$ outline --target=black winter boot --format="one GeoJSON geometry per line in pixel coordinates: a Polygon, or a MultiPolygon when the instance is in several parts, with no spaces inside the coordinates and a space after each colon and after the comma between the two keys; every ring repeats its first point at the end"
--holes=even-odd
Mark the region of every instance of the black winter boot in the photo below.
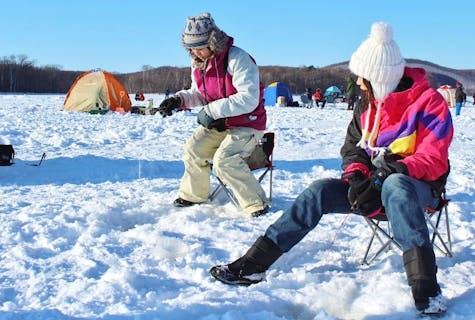
{"type": "Polygon", "coordinates": [[[209,272],[215,278],[223,283],[237,285],[248,285],[260,282],[265,279],[265,272],[283,253],[279,247],[271,240],[264,236],[260,236],[246,253],[245,255],[230,264],[224,265],[218,265],[211,268],[209,272]]]}
{"type": "Polygon", "coordinates": [[[412,293],[417,310],[423,314],[437,314],[442,313],[446,310],[445,301],[441,294],[441,290],[436,279],[437,268],[433,249],[429,247],[415,247],[403,253],[403,258],[404,266],[407,277],[408,283],[411,288],[412,293]]]}

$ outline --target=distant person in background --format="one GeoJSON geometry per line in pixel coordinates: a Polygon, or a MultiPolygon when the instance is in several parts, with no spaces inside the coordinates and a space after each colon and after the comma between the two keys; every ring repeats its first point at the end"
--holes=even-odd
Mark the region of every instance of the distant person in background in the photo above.
{"type": "Polygon", "coordinates": [[[456,101],[455,108],[455,112],[456,116],[459,116],[461,111],[462,106],[465,104],[466,100],[466,95],[464,91],[463,90],[463,84],[458,81],[456,82],[455,99],[455,103],[456,101]]]}
{"type": "Polygon", "coordinates": [[[165,98],[164,99],[170,98],[169,97],[170,93],[170,89],[168,87],[165,92],[165,98]]]}
{"type": "Polygon", "coordinates": [[[321,108],[323,109],[325,105],[326,101],[327,100],[323,97],[323,93],[322,93],[320,88],[317,88],[314,94],[313,93],[313,98],[315,102],[317,108],[319,107],[319,103],[322,103],[321,108]]]}
{"type": "Polygon", "coordinates": [[[138,101],[144,101],[145,99],[145,97],[143,93],[141,92],[139,92],[135,94],[135,100],[138,101]]]}
{"type": "Polygon", "coordinates": [[[347,83],[346,92],[347,104],[348,102],[347,110],[353,110],[354,108],[357,97],[356,94],[356,83],[353,77],[351,75],[347,77],[347,83]]]}
{"type": "Polygon", "coordinates": [[[310,88],[306,88],[305,94],[308,100],[308,108],[311,108],[313,105],[312,92],[310,88]]]}
{"type": "Polygon", "coordinates": [[[262,281],[265,277],[265,273],[280,256],[290,250],[318,225],[322,217],[331,213],[345,213],[354,212],[371,217],[384,210],[393,231],[394,238],[402,248],[403,264],[417,310],[422,314],[440,314],[447,309],[436,277],[437,269],[435,257],[424,214],[424,206],[435,208],[439,205],[441,192],[444,188],[449,170],[448,151],[453,135],[453,126],[446,100],[430,85],[424,69],[405,67],[405,62],[396,43],[392,38],[392,29],[387,23],[379,22],[373,24],[369,38],[361,44],[351,57],[348,68],[358,77],[357,82],[365,98],[365,102],[357,106],[347,130],[345,141],[341,149],[343,174],[341,178],[324,178],[315,181],[300,194],[294,202],[254,243],[243,256],[231,263],[212,267],[209,273],[218,280],[232,285],[248,285],[262,281]]]}
{"type": "Polygon", "coordinates": [[[472,100],[472,105],[475,105],[475,92],[472,97],[473,101],[472,100]]]}
{"type": "Polygon", "coordinates": [[[178,192],[178,197],[172,204],[177,207],[187,207],[206,202],[210,193],[210,164],[212,160],[214,173],[232,190],[244,212],[254,217],[267,213],[269,203],[264,190],[251,171],[244,159],[250,155],[262,138],[266,127],[266,112],[263,101],[264,86],[259,82],[259,69],[252,57],[244,50],[233,45],[233,39],[217,27],[214,20],[208,12],[187,19],[181,42],[192,58],[191,76],[192,80],[191,89],[179,91],[161,103],[158,110],[164,117],[169,116],[182,106],[193,107],[202,107],[197,116],[198,127],[185,144],[183,158],[185,169],[178,192]]]}

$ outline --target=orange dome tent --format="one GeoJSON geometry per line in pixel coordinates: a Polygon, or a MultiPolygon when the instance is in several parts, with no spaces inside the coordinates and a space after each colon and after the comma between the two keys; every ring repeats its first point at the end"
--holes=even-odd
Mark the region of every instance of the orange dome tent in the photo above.
{"type": "Polygon", "coordinates": [[[96,113],[101,112],[105,112],[109,110],[119,112],[131,112],[131,103],[128,92],[116,77],[110,73],[105,71],[88,71],[78,76],[71,86],[64,101],[63,110],[70,111],[78,111],[96,113]]]}

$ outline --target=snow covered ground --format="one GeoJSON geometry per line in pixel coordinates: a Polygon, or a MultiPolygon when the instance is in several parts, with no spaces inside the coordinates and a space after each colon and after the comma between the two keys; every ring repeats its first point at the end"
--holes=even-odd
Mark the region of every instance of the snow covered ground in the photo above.
{"type": "MultiPolygon", "coordinates": [[[[266,281],[250,287],[230,287],[213,280],[207,272],[212,265],[237,259],[310,182],[321,177],[337,177],[341,174],[339,152],[351,114],[343,104],[329,105],[324,109],[284,108],[268,107],[268,130],[276,133],[274,185],[271,212],[263,217],[249,218],[222,198],[212,203],[181,209],[172,206],[183,171],[181,159],[182,145],[196,127],[196,111],[179,113],[170,118],[112,113],[101,115],[60,112],[65,95],[4,95],[0,96],[0,139],[13,145],[16,151],[15,165],[0,169],[0,319],[101,319],[122,320],[183,319],[226,320],[237,319],[262,320],[304,319],[411,319],[417,317],[405,278],[400,254],[394,249],[369,266],[360,265],[369,230],[360,216],[330,215],[300,243],[276,262],[268,273],[266,281]],[[44,152],[47,156],[40,166],[35,166],[44,152]]],[[[448,311],[442,319],[475,319],[475,185],[474,155],[475,147],[475,110],[470,99],[459,118],[454,116],[455,135],[450,152],[452,170],[448,183],[454,258],[438,256],[439,280],[448,302],[448,311]]],[[[145,95],[159,105],[163,95],[145,95]]]]}

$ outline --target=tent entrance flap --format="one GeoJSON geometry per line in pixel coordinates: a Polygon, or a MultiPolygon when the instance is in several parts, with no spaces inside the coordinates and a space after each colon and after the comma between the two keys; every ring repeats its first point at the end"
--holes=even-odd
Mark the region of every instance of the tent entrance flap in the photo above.
{"type": "Polygon", "coordinates": [[[279,103],[278,102],[279,97],[283,97],[284,98],[286,103],[294,101],[293,100],[292,94],[289,88],[284,83],[280,82],[273,82],[266,87],[264,91],[264,94],[265,106],[273,106],[279,103]]]}

